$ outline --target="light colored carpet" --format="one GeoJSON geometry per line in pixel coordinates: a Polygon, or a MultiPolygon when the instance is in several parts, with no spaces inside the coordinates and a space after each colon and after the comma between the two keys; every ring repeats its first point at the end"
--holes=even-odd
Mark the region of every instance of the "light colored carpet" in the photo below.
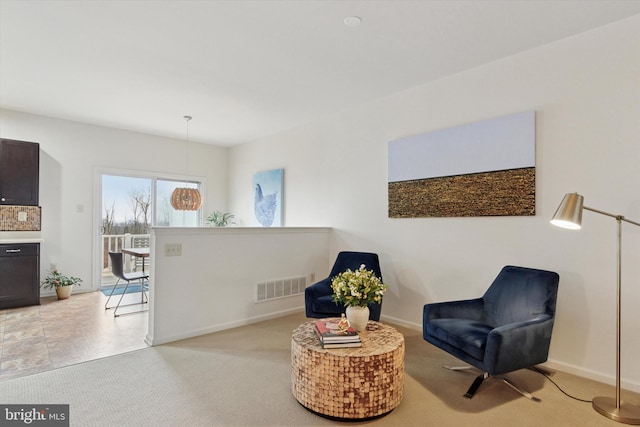
{"type": "MultiPolygon", "coordinates": [[[[292,397],[290,381],[290,338],[292,330],[306,320],[302,313],[213,334],[88,362],[30,376],[0,382],[0,402],[27,404],[70,404],[71,426],[323,426],[341,424],[310,413],[292,397]]],[[[352,425],[407,426],[611,426],[620,425],[597,414],[588,403],[581,403],[565,396],[540,374],[527,370],[509,374],[509,378],[543,400],[539,404],[527,400],[496,379],[486,380],[472,401],[462,397],[475,376],[475,372],[453,372],[441,368],[445,364],[456,364],[455,359],[423,341],[420,331],[397,327],[406,339],[406,363],[405,396],[400,406],[386,416],[372,421],[348,423],[352,425]]],[[[551,377],[568,392],[589,399],[597,395],[615,396],[613,387],[558,372],[551,377]]],[[[639,396],[626,393],[631,399],[637,405],[640,401],[639,396]]]]}

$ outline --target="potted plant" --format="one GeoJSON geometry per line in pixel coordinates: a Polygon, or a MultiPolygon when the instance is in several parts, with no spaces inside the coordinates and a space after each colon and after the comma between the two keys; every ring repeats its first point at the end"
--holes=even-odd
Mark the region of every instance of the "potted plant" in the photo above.
{"type": "Polygon", "coordinates": [[[353,271],[349,269],[339,274],[332,279],[333,301],[342,304],[346,307],[346,315],[352,327],[357,331],[361,331],[365,329],[369,318],[369,311],[368,304],[375,303],[381,303],[383,295],[387,288],[375,274],[373,270],[366,270],[364,263],[357,270],[353,271]]]}
{"type": "Polygon", "coordinates": [[[80,278],[62,275],[57,269],[53,269],[49,274],[41,283],[41,286],[46,289],[56,288],[55,289],[59,300],[68,299],[72,291],[74,285],[80,286],[82,279],[80,278]]]}
{"type": "Polygon", "coordinates": [[[223,213],[219,211],[215,211],[209,215],[205,220],[210,224],[212,224],[217,227],[224,227],[230,224],[235,224],[235,222],[231,221],[234,217],[234,215],[230,213],[223,213]]]}

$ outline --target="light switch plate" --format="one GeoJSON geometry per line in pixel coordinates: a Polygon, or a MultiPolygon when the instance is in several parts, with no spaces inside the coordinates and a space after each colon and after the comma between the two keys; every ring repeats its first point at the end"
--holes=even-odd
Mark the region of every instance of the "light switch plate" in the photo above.
{"type": "Polygon", "coordinates": [[[181,256],[182,254],[182,247],[181,243],[166,243],[164,247],[164,255],[167,256],[181,256]]]}

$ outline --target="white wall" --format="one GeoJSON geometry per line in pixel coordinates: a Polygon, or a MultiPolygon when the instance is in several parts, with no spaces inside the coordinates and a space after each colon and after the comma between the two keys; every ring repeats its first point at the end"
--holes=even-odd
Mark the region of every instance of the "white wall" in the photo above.
{"type": "Polygon", "coordinates": [[[256,303],[257,283],[303,276],[311,283],[313,278],[327,277],[329,270],[329,228],[250,228],[244,227],[214,228],[168,228],[160,227],[152,229],[151,248],[150,297],[150,320],[146,342],[155,345],[221,330],[300,311],[304,306],[304,294],[298,294],[256,303]],[[182,255],[169,257],[164,255],[165,244],[181,244],[182,255]]]}
{"type": "MultiPolygon", "coordinates": [[[[587,205],[640,221],[640,16],[517,55],[443,79],[330,118],[230,150],[230,208],[249,225],[256,224],[251,211],[251,177],[256,171],[285,168],[285,222],[287,226],[332,226],[331,256],[344,249],[377,251],[380,255],[384,280],[390,286],[382,316],[419,327],[424,303],[480,296],[504,264],[514,264],[557,271],[561,277],[557,317],[551,349],[550,366],[612,383],[615,373],[615,220],[586,211],[582,231],[569,231],[553,227],[548,222],[566,192],[582,192],[587,205]],[[527,110],[536,110],[536,216],[524,217],[389,219],[387,215],[387,143],[394,139],[527,110]]],[[[624,226],[624,284],[622,370],[623,386],[640,391],[640,366],[633,361],[640,352],[640,311],[635,308],[640,301],[640,227],[624,226]]]]}
{"type": "MultiPolygon", "coordinates": [[[[423,303],[480,295],[505,263],[557,270],[561,277],[557,320],[551,350],[551,364],[564,370],[611,382],[614,374],[615,304],[615,221],[585,211],[583,231],[571,232],[551,227],[548,221],[565,192],[577,191],[586,196],[586,205],[640,220],[640,17],[636,17],[443,79],[330,118],[230,150],[192,143],[190,174],[206,178],[205,213],[217,208],[237,214],[239,225],[256,225],[251,208],[253,172],[278,168],[285,168],[285,223],[289,226],[333,226],[329,248],[332,258],[340,249],[371,250],[380,253],[384,277],[391,289],[385,299],[383,316],[420,328],[423,303]],[[397,138],[532,109],[537,110],[537,213],[536,217],[387,219],[387,142],[397,138]]],[[[59,120],[0,109],[0,136],[41,143],[41,149],[42,263],[44,273],[52,260],[62,269],[85,279],[84,290],[98,285],[91,282],[95,233],[93,184],[95,168],[115,168],[183,175],[184,141],[59,120]],[[80,204],[85,212],[75,212],[80,204]]],[[[624,225],[622,385],[640,391],[640,366],[632,360],[640,351],[640,311],[634,309],[640,299],[640,228],[624,225]]]]}
{"type": "MultiPolygon", "coordinates": [[[[8,110],[0,110],[0,135],[4,138],[22,140],[40,143],[40,204],[42,208],[42,233],[15,233],[0,232],[0,238],[27,237],[38,234],[45,240],[41,247],[41,276],[46,275],[52,261],[65,273],[83,278],[84,284],[75,290],[81,292],[97,288],[100,284],[93,281],[93,249],[98,237],[94,219],[102,216],[101,209],[94,207],[94,187],[95,171],[100,168],[134,170],[174,175],[183,178],[186,172],[185,160],[186,146],[184,141],[55,119],[8,110]],[[76,212],[79,204],[85,209],[82,213],[76,212]]],[[[190,160],[189,175],[203,177],[206,181],[206,192],[203,196],[203,212],[227,208],[227,177],[228,149],[191,142],[189,148],[190,160]]]]}

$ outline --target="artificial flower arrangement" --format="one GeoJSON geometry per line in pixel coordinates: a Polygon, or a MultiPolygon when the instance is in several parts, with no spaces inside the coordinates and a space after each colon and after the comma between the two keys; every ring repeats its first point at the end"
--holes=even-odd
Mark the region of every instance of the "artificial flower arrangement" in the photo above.
{"type": "Polygon", "coordinates": [[[339,274],[332,279],[333,301],[342,304],[347,307],[352,306],[357,306],[364,307],[371,303],[381,303],[383,295],[387,288],[375,274],[373,270],[367,270],[363,263],[357,270],[353,271],[349,269],[339,274]]]}
{"type": "Polygon", "coordinates": [[[69,276],[69,277],[63,275],[59,273],[57,269],[53,269],[49,274],[41,283],[43,288],[56,288],[65,286],[78,285],[82,282],[82,278],[73,277],[69,276]]]}

